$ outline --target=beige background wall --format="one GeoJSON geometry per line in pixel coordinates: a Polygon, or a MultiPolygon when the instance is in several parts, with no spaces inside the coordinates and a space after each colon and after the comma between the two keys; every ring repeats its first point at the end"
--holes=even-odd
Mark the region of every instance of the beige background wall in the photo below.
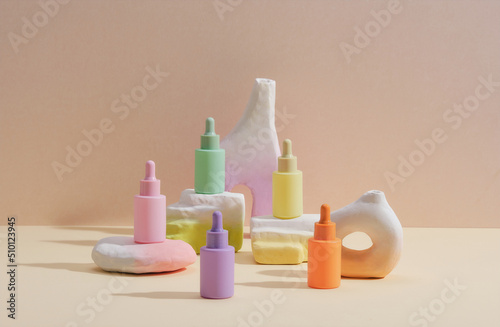
{"type": "Polygon", "coordinates": [[[207,116],[213,116],[221,138],[231,130],[243,112],[255,77],[271,78],[277,81],[277,122],[280,140],[291,137],[304,177],[305,212],[314,213],[324,201],[336,209],[353,201],[370,188],[383,190],[404,226],[500,227],[500,85],[483,87],[480,78],[500,81],[500,1],[412,1],[394,5],[386,1],[169,1],[74,1],[56,6],[52,1],[42,0],[53,17],[45,14],[37,1],[1,0],[0,7],[1,215],[17,214],[21,224],[80,224],[131,225],[133,195],[137,193],[145,160],[154,159],[168,203],[176,202],[181,191],[193,185],[194,153],[207,116]],[[86,138],[82,132],[98,128],[101,123],[107,131],[100,142],[87,155],[59,180],[52,166],[55,161],[66,165],[67,146],[74,149],[86,138]],[[391,186],[385,175],[397,173],[402,157],[415,163],[391,186]],[[158,68],[169,75],[145,80],[149,90],[143,95],[140,88],[149,70],[158,68]],[[389,8],[394,12],[381,28],[371,12],[389,8]],[[120,98],[132,92],[138,103],[126,113],[120,98]],[[371,38],[355,37],[357,27],[370,30],[371,38]],[[465,103],[473,111],[453,112],[455,104],[465,103]],[[428,154],[418,154],[418,140],[428,145],[428,154]],[[426,140],[434,136],[435,149],[426,140]]]}

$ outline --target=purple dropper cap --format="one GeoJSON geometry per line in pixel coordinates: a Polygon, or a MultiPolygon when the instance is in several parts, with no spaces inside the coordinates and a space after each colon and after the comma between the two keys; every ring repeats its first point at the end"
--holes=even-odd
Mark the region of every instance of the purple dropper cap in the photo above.
{"type": "Polygon", "coordinates": [[[228,231],[223,229],[222,215],[220,211],[214,211],[212,218],[212,228],[207,231],[207,237],[206,235],[207,242],[206,247],[214,249],[215,248],[224,248],[228,246],[228,231]]]}

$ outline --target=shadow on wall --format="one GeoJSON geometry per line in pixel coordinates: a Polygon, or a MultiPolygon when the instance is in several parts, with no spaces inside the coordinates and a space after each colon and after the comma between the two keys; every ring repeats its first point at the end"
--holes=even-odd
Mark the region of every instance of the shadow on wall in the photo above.
{"type": "Polygon", "coordinates": [[[252,214],[253,198],[251,192],[251,191],[247,186],[243,185],[236,185],[230,192],[243,194],[245,199],[245,217],[244,226],[249,226],[250,224],[251,212],[252,214]]]}

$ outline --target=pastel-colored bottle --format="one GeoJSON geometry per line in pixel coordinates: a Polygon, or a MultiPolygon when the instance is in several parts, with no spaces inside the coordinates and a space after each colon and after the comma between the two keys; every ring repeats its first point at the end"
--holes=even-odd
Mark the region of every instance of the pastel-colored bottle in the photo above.
{"type": "Polygon", "coordinates": [[[212,299],[222,299],[232,297],[234,293],[234,273],[235,251],[233,246],[228,245],[228,231],[223,229],[222,215],[220,211],[215,211],[213,214],[212,229],[207,231],[207,244],[200,249],[200,293],[202,297],[212,299]]]}
{"type": "Polygon", "coordinates": [[[293,156],[292,151],[292,142],[287,138],[283,143],[283,152],[282,156],[278,158],[278,171],[273,172],[272,183],[273,216],[278,218],[285,219],[295,218],[301,216],[303,213],[303,199],[302,172],[297,169],[297,157],[293,156]]]}
{"type": "Polygon", "coordinates": [[[308,286],[312,288],[327,289],[336,288],[340,286],[341,278],[341,248],[342,244],[340,239],[336,237],[336,224],[331,221],[330,214],[330,207],[326,204],[321,205],[321,212],[320,221],[315,223],[314,233],[314,237],[308,240],[308,286]]]}
{"type": "Polygon", "coordinates": [[[155,163],[151,160],[146,162],[146,167],[145,178],[140,181],[140,194],[134,196],[134,241],[137,243],[158,243],[165,241],[166,229],[166,197],[160,193],[160,180],[156,179],[155,174],[155,163]]]}
{"type": "Polygon", "coordinates": [[[219,136],[215,132],[215,123],[213,118],[210,117],[206,119],[206,130],[204,135],[201,135],[201,148],[195,150],[195,193],[212,194],[223,193],[225,189],[225,150],[219,147],[219,136]]]}

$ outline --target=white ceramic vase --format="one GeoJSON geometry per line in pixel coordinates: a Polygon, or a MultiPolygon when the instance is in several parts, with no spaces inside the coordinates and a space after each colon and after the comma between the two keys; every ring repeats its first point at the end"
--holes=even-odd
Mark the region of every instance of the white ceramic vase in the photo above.
{"type": "Polygon", "coordinates": [[[373,245],[369,248],[362,250],[356,250],[347,248],[342,245],[342,261],[341,272],[343,277],[366,278],[383,278],[392,271],[397,264],[400,258],[403,245],[403,232],[401,224],[396,215],[388,203],[383,192],[375,190],[364,193],[357,201],[331,213],[331,220],[337,224],[337,237],[343,239],[350,234],[354,232],[364,232],[371,238],[373,245]]]}

